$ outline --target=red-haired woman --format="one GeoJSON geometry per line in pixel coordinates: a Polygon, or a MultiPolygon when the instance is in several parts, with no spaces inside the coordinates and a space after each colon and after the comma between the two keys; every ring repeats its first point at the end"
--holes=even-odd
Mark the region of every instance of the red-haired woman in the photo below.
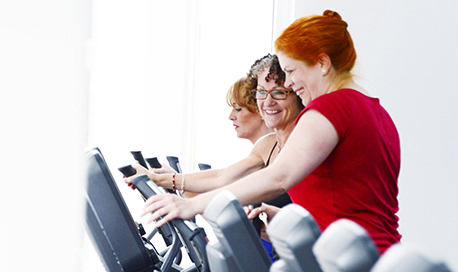
{"type": "MultiPolygon", "coordinates": [[[[398,220],[397,181],[400,169],[400,142],[397,130],[390,116],[377,100],[354,81],[351,72],[356,59],[356,53],[346,24],[338,13],[327,10],[320,16],[311,16],[298,19],[285,30],[274,43],[281,66],[286,74],[285,87],[293,89],[306,107],[298,117],[296,126],[274,162],[269,166],[220,189],[209,192],[192,199],[182,199],[169,195],[154,196],[145,203],[144,214],[155,211],[149,220],[155,220],[164,215],[156,224],[160,225],[173,218],[190,218],[198,213],[202,213],[209,202],[221,190],[229,190],[245,205],[262,202],[288,192],[293,202],[305,207],[313,216],[322,230],[335,220],[345,218],[355,221],[367,230],[381,253],[391,245],[400,241],[401,236],[398,232],[398,220]]],[[[262,210],[267,212],[271,219],[278,209],[263,204],[262,210]]]]}

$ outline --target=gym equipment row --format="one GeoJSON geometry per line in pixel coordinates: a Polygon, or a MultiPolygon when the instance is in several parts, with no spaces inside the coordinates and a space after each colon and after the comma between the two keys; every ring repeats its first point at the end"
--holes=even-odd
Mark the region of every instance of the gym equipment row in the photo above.
{"type": "MultiPolygon", "coordinates": [[[[272,263],[259,237],[241,205],[232,193],[225,191],[220,192],[207,207],[203,215],[214,231],[217,240],[208,242],[204,229],[191,220],[175,219],[147,235],[142,226],[134,221],[106,163],[101,152],[97,147],[87,152],[86,228],[107,271],[151,271],[155,272],[180,271],[200,271],[235,272],[250,271],[341,272],[450,272],[450,269],[444,261],[418,249],[399,244],[394,245],[381,256],[365,230],[353,221],[346,219],[337,220],[321,233],[311,214],[299,205],[291,204],[281,209],[269,223],[266,230],[279,258],[276,262],[272,263]],[[162,236],[167,248],[160,253],[150,241],[157,232],[162,236]],[[184,247],[192,263],[191,267],[181,267],[181,247],[184,247]]],[[[132,182],[136,189],[145,200],[155,194],[173,193],[158,186],[145,175],[134,178],[132,182]]],[[[156,158],[143,158],[141,152],[131,152],[137,162],[145,167],[161,167],[156,158]]],[[[172,168],[181,173],[181,169],[178,158],[169,156],[167,159],[172,168]]],[[[127,177],[135,174],[135,170],[131,165],[118,168],[127,177]]],[[[208,165],[198,166],[202,170],[212,168],[208,165]]]]}
{"type": "Polygon", "coordinates": [[[444,261],[426,252],[399,243],[392,246],[381,256],[365,229],[351,220],[341,219],[334,222],[321,234],[319,229],[310,213],[300,206],[295,204],[289,204],[280,210],[267,226],[267,233],[280,259],[271,265],[259,239],[255,239],[256,235],[241,205],[232,193],[224,190],[216,196],[205,210],[204,216],[213,228],[219,241],[207,244],[207,253],[211,268],[218,268],[214,271],[229,272],[247,271],[274,272],[286,271],[303,272],[419,272],[452,272],[444,261]]]}

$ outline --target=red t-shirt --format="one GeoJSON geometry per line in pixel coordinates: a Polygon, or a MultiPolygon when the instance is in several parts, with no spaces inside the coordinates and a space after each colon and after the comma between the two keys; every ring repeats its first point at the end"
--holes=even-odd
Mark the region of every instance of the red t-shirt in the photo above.
{"type": "Polygon", "coordinates": [[[301,205],[311,213],[322,231],[335,220],[342,218],[346,218],[354,221],[366,229],[381,253],[393,244],[400,241],[401,237],[397,230],[398,226],[398,218],[395,213],[399,210],[397,198],[398,192],[397,181],[400,169],[400,142],[397,130],[390,116],[380,104],[378,99],[369,97],[357,91],[349,89],[342,89],[319,97],[310,102],[299,116],[297,120],[309,109],[317,110],[332,123],[338,134],[339,142],[327,159],[302,181],[288,191],[293,203],[301,205]]]}

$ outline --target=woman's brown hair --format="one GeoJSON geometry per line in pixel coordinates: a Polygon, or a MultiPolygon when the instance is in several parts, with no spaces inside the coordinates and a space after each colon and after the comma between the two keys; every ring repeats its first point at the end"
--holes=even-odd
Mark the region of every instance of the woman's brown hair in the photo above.
{"type": "Polygon", "coordinates": [[[229,106],[233,107],[233,102],[235,102],[238,106],[243,107],[254,113],[258,112],[257,104],[255,99],[251,92],[251,90],[254,88],[247,83],[245,77],[238,80],[232,85],[228,91],[226,96],[226,100],[229,106]]]}

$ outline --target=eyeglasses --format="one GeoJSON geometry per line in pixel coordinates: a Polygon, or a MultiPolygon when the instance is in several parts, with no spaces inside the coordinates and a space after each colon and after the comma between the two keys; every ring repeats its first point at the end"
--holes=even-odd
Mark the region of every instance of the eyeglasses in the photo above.
{"type": "Polygon", "coordinates": [[[294,91],[290,90],[275,89],[271,90],[263,90],[254,89],[252,92],[255,98],[255,99],[262,100],[266,99],[269,93],[273,99],[278,100],[283,100],[287,98],[288,94],[289,94],[294,91]]]}

